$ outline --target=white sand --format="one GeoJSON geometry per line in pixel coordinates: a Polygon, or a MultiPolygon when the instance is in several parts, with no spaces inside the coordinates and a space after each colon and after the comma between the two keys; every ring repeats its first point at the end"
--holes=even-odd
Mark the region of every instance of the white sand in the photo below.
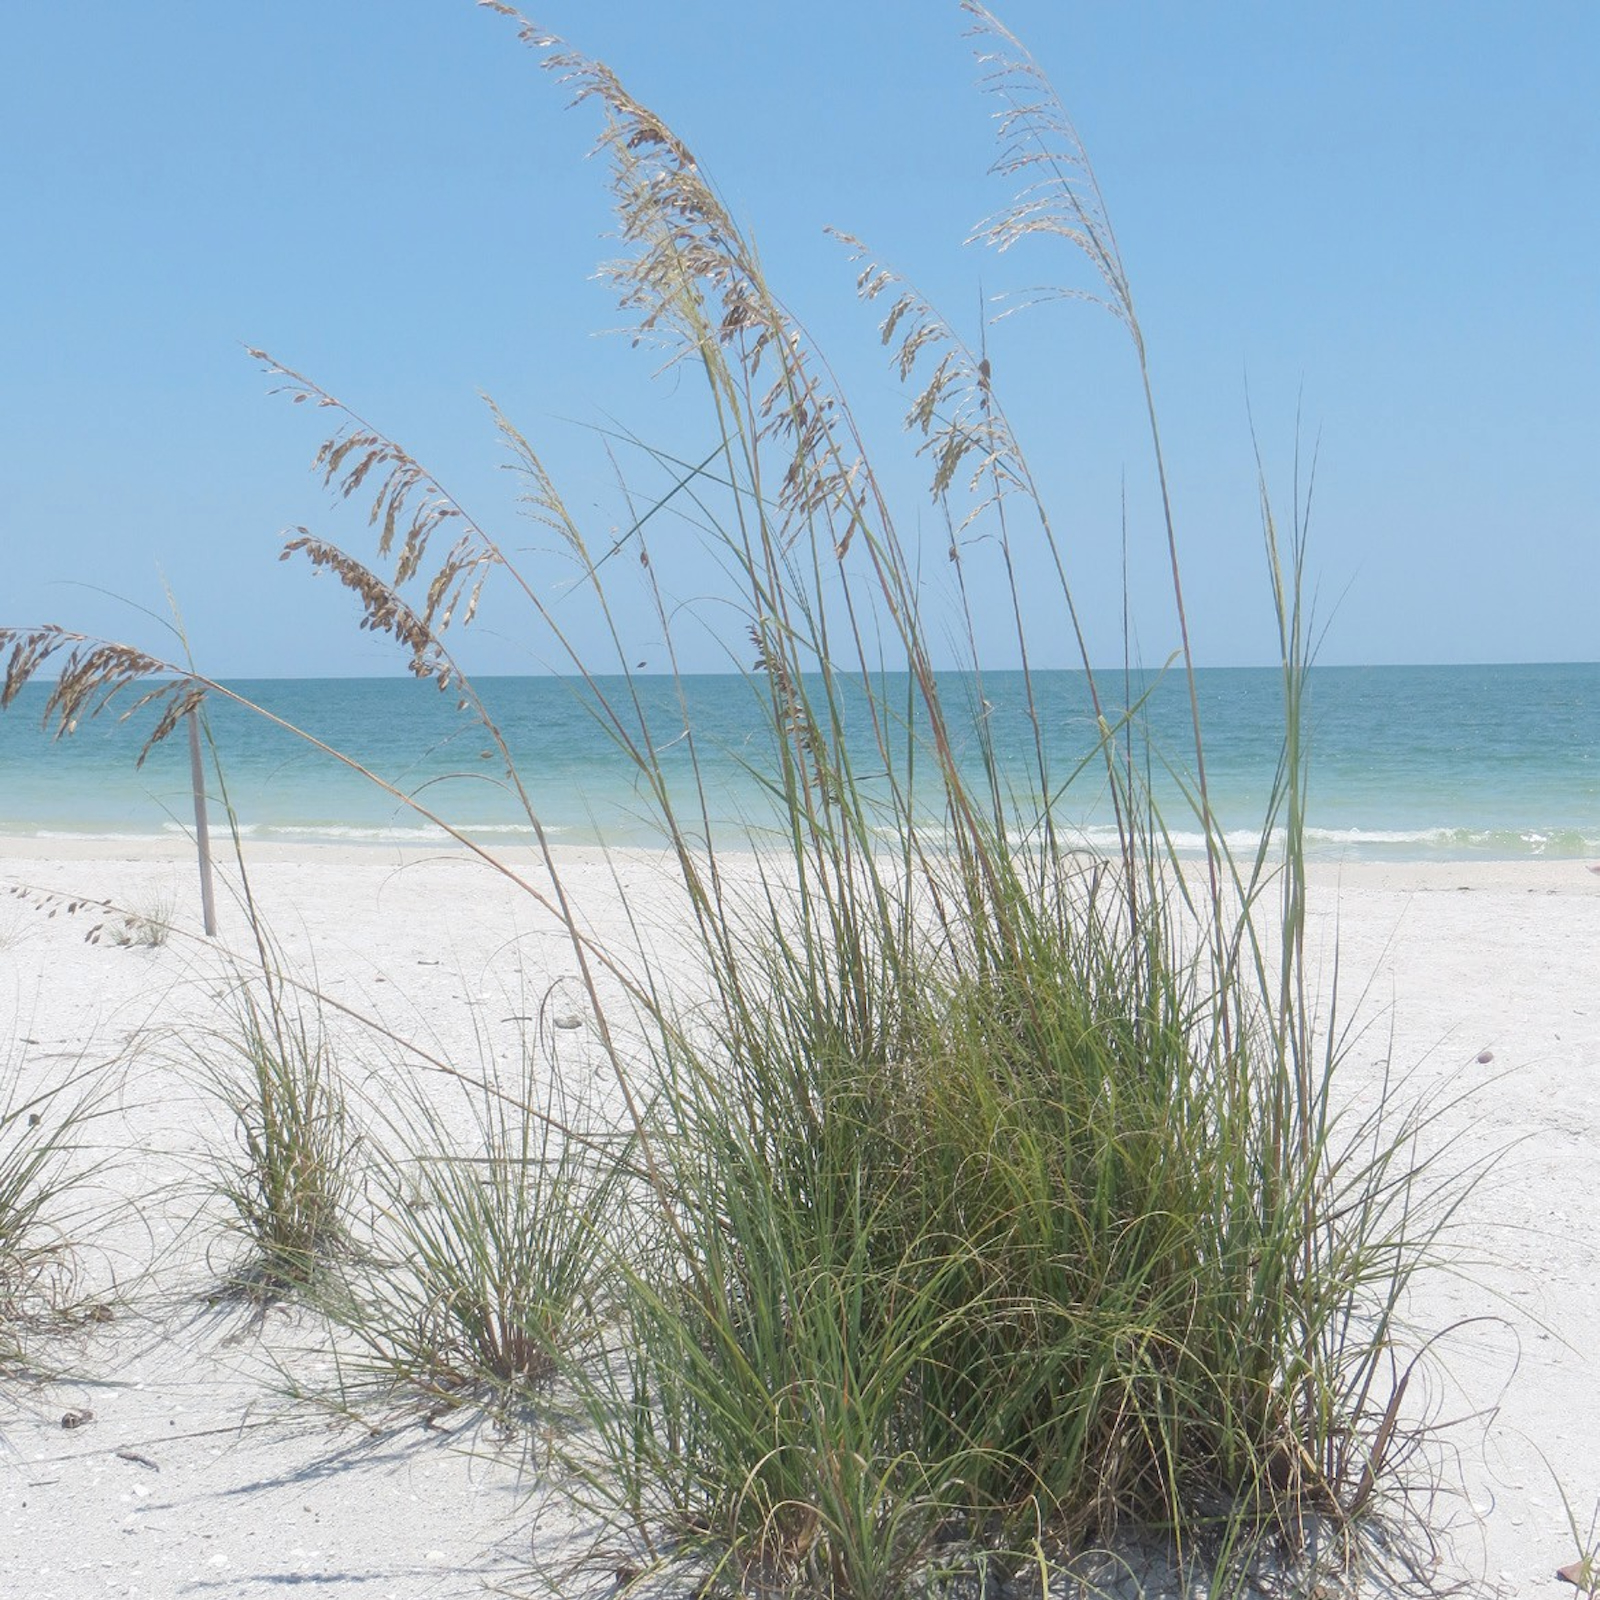
{"type": "MultiPolygon", "coordinates": [[[[468,1595],[558,1552],[569,1525],[537,1496],[537,1474],[519,1475],[520,1449],[450,1419],[430,1430],[411,1417],[374,1430],[282,1398],[286,1376],[309,1387],[328,1381],[329,1362],[316,1324],[277,1309],[257,1328],[238,1307],[206,1305],[231,1248],[203,1182],[232,1137],[205,1091],[193,1048],[226,1021],[227,965],[217,946],[176,934],[159,949],[84,940],[100,914],[3,894],[10,887],[111,900],[136,912],[166,903],[181,928],[199,927],[193,862],[177,848],[0,844],[0,1081],[35,1085],[108,1063],[115,1095],[92,1137],[114,1160],[79,1201],[83,1294],[110,1307],[111,1321],[31,1341],[38,1376],[0,1379],[0,1597],[278,1595],[299,1584],[328,1598],[468,1595]]],[[[1438,1347],[1444,1373],[1430,1388],[1457,1486],[1434,1510],[1454,1549],[1448,1569],[1500,1594],[1559,1595],[1554,1569],[1575,1556],[1561,1492],[1587,1526],[1600,1494],[1600,1219],[1592,1156],[1600,1126],[1600,876],[1581,862],[1318,869],[1312,938],[1327,943],[1337,922],[1343,1011],[1369,1024],[1346,1072],[1356,1098],[1378,1093],[1385,1058],[1404,1075],[1391,1100],[1420,1094],[1444,1109],[1425,1137],[1461,1166],[1507,1151],[1457,1214],[1463,1276],[1430,1278],[1411,1310],[1421,1329],[1455,1329],[1438,1347]]],[[[463,857],[285,849],[257,851],[252,882],[285,953],[331,995],[457,1063],[516,1053],[518,1024],[553,990],[552,1008],[583,1010],[571,946],[547,915],[463,857]]],[[[620,872],[662,950],[672,948],[659,861],[571,854],[570,880],[602,932],[624,932],[611,875],[620,872]]],[[[337,1020],[358,1085],[381,1096],[395,1056],[337,1020]]],[[[249,954],[242,917],[225,899],[221,945],[249,954]]],[[[579,1029],[561,1061],[577,1077],[596,1071],[579,1029]]]]}

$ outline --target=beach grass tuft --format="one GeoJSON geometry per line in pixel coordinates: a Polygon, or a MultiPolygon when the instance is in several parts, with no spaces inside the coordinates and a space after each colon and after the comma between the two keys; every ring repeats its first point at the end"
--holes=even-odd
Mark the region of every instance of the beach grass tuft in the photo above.
{"type": "Polygon", "coordinates": [[[348,1116],[344,1087],[314,1004],[295,997],[274,970],[258,984],[241,978],[233,994],[233,1022],[208,1040],[202,1066],[208,1085],[228,1113],[238,1147],[235,1156],[207,1179],[229,1211],[232,1229],[244,1240],[245,1255],[228,1270],[229,1287],[252,1298],[270,1298],[310,1290],[346,1244],[348,1206],[354,1182],[355,1134],[348,1116]]]}
{"type": "Polygon", "coordinates": [[[108,931],[101,935],[117,946],[157,949],[166,945],[171,934],[174,905],[173,897],[167,892],[156,892],[135,909],[119,912],[105,927],[108,931]]]}
{"type": "Polygon", "coordinates": [[[22,1050],[13,1050],[0,1057],[0,1363],[12,1363],[22,1355],[22,1330],[70,1308],[77,1276],[75,1226],[83,1220],[67,1197],[92,1174],[94,1159],[85,1160],[85,1130],[97,1112],[101,1098],[90,1075],[80,1070],[53,1084],[24,1086],[22,1050]]]}
{"type": "Polygon", "coordinates": [[[487,1405],[505,1421],[525,1415],[595,1331],[603,1281],[596,1267],[607,1251],[619,1164],[596,1159],[579,1103],[560,1082],[554,1055],[542,1060],[531,1039],[520,1056],[522,1070],[507,1081],[491,1069],[441,1085],[426,1074],[381,1111],[368,1165],[376,1219],[346,1277],[336,1311],[357,1348],[346,1364],[350,1377],[415,1396],[434,1409],[468,1403],[487,1405]]]}

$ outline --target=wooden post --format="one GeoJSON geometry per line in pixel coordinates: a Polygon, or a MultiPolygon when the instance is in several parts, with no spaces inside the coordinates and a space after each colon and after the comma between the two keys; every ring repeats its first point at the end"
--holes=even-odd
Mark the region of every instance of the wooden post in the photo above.
{"type": "Polygon", "coordinates": [[[197,711],[191,708],[187,714],[191,768],[204,929],[206,937],[215,937],[217,932],[204,773],[197,711]]]}

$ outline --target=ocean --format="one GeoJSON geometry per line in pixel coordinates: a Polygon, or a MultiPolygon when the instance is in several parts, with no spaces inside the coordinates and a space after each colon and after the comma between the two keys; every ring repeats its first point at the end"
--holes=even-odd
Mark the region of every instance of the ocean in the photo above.
{"type": "MultiPolygon", "coordinates": [[[[1600,664],[1312,668],[1308,690],[1309,852],[1318,859],[1510,859],[1600,856],[1600,664]]],[[[319,738],[478,839],[526,842],[532,831],[484,729],[433,686],[406,678],[236,681],[227,687],[319,738]]],[[[185,834],[193,825],[188,748],[181,734],[135,764],[150,718],[102,716],[57,741],[39,729],[45,687],[33,684],[0,723],[0,835],[83,841],[185,834]]],[[[554,843],[651,844],[662,835],[633,765],[584,696],[566,679],[528,677],[479,680],[542,825],[554,843]]],[[[299,843],[425,844],[441,836],[394,795],[255,714],[215,701],[209,714],[228,802],[246,838],[299,843]]],[[[635,738],[642,716],[664,757],[677,803],[700,815],[687,725],[699,758],[706,808],[719,841],[770,838],[772,749],[755,698],[764,680],[713,676],[601,680],[635,738]]],[[[1237,850],[1257,839],[1280,753],[1281,679],[1274,669],[1205,669],[1197,675],[1212,804],[1237,850]]],[[[1065,782],[1094,747],[1094,727],[1082,673],[1040,673],[1037,688],[1059,829],[1093,848],[1115,841],[1094,760],[1065,782]]],[[[987,740],[1008,791],[1033,797],[1039,788],[1020,674],[944,675],[939,683],[964,762],[980,773],[987,740]]],[[[1151,780],[1168,827],[1184,851],[1202,846],[1183,784],[1194,763],[1187,692],[1180,673],[1136,682],[1147,698],[1151,780]]],[[[903,718],[908,701],[906,679],[887,676],[881,698],[903,718]]],[[[219,779],[210,776],[214,828],[221,825],[219,779]]],[[[1104,675],[1101,690],[1123,691],[1121,674],[1104,675]]],[[[850,714],[865,718],[865,695],[850,714]]]]}

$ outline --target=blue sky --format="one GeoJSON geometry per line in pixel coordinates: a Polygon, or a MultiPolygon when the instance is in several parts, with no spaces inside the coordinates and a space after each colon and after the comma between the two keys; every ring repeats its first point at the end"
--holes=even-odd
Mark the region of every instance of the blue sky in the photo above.
{"type": "MultiPolygon", "coordinates": [[[[544,451],[576,509],[602,535],[626,513],[592,425],[616,423],[688,448],[707,434],[692,393],[631,348],[595,271],[608,223],[593,109],[575,110],[502,20],[463,0],[275,0],[269,5],[11,6],[0,73],[0,192],[8,243],[0,258],[0,623],[53,621],[155,644],[170,583],[202,667],[220,676],[379,672],[399,665],[332,586],[274,558],[285,526],[358,534],[307,472],[321,418],[274,398],[243,346],[263,345],[403,440],[510,542],[525,542],[479,392],[491,393],[544,451]]],[[[1600,10],[1582,3],[1084,5],[1018,0],[1000,12],[1049,72],[1095,161],[1141,310],[1173,477],[1197,655],[1211,665],[1271,660],[1249,416],[1285,513],[1296,437],[1320,450],[1311,557],[1330,662],[1430,662],[1600,659],[1600,535],[1593,472],[1600,431],[1600,116],[1593,97],[1600,10]]],[[[878,443],[903,528],[945,539],[894,421],[899,397],[829,224],[863,235],[977,337],[982,295],[1039,282],[1082,283],[1081,266],[1057,254],[996,258],[961,241],[1006,196],[987,175],[993,135],[956,5],[924,0],[790,6],[566,0],[533,14],[615,70],[684,134],[760,246],[770,278],[828,355],[878,443]]],[[[1121,503],[1126,484],[1138,651],[1160,661],[1174,642],[1134,365],[1120,331],[1089,307],[1068,306],[1009,321],[991,333],[997,383],[1047,487],[1102,660],[1120,659],[1121,503]]],[[[536,671],[538,655],[508,607],[487,614],[468,658],[486,671],[536,671]]],[[[690,664],[724,665],[713,623],[690,664]]],[[[1036,626],[1047,657],[1061,632],[1047,617],[1036,626]]],[[[641,618],[638,658],[660,659],[641,618]]]]}

